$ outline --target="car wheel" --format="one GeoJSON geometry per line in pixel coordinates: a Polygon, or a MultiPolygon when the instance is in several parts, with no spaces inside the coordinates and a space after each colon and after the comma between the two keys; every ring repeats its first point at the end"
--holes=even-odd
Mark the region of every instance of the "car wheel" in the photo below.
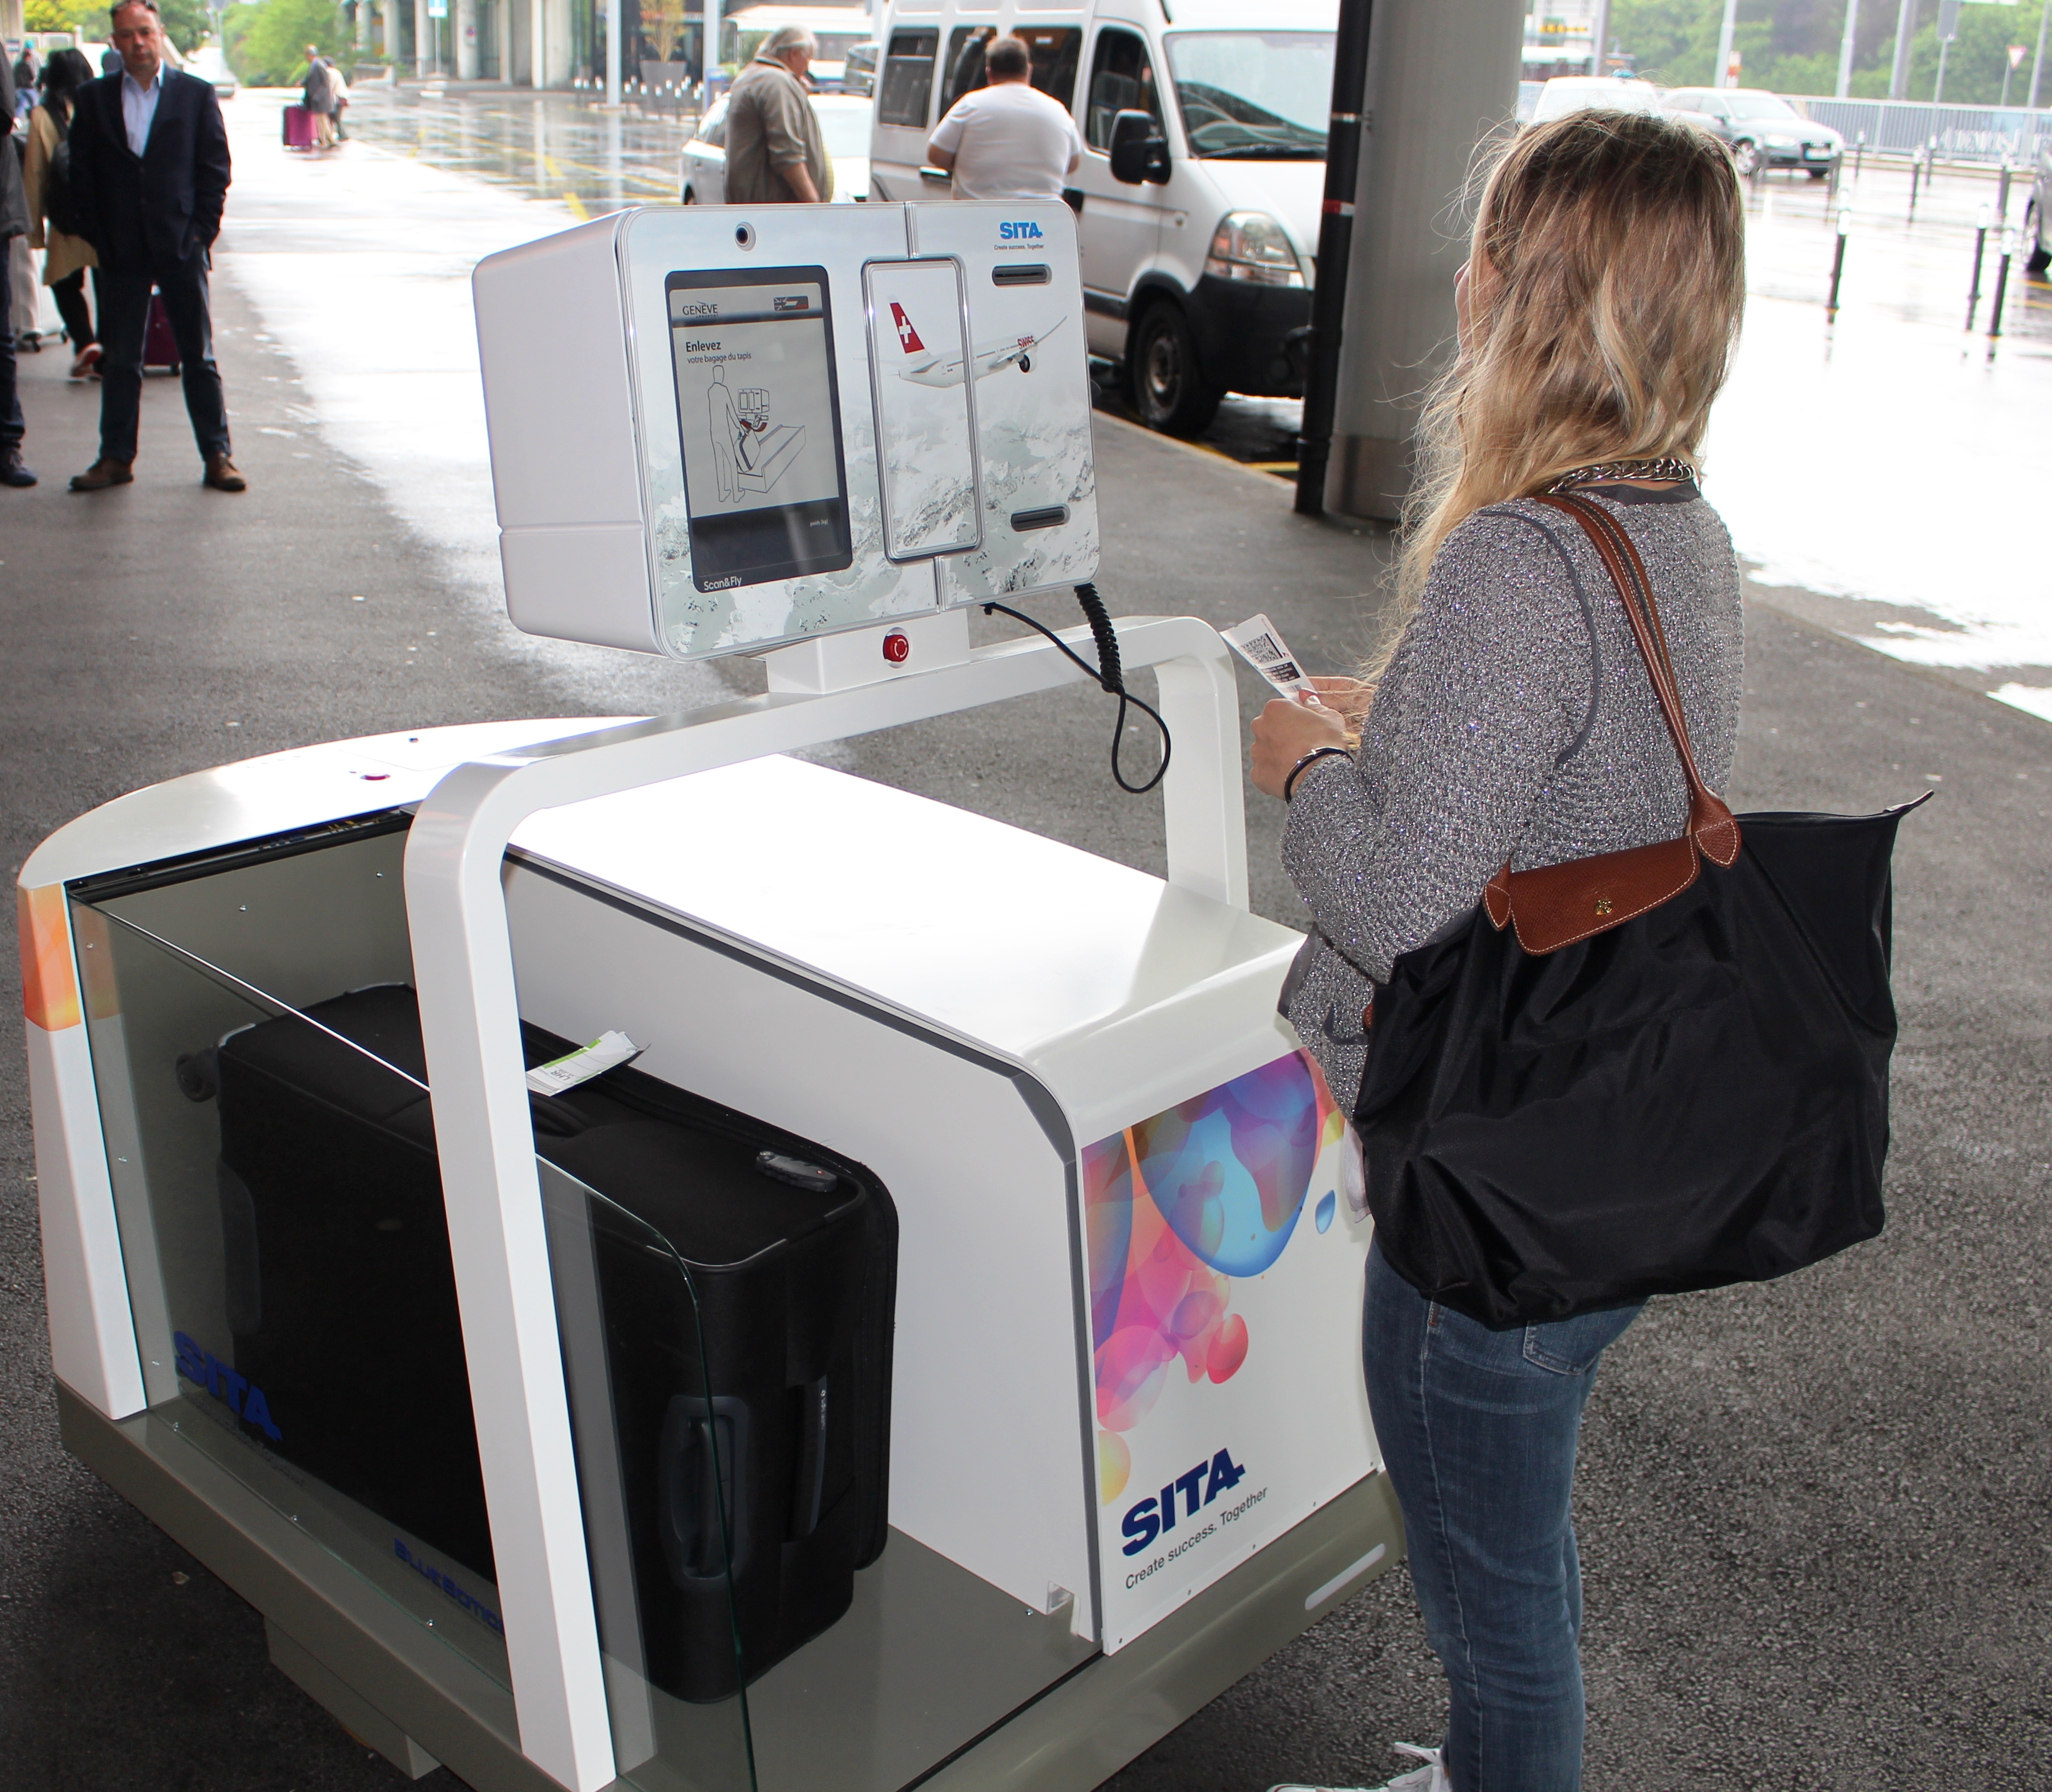
{"type": "Polygon", "coordinates": [[[2023,233],[2030,246],[2025,265],[2026,273],[2035,276],[2042,276],[2052,268],[2052,250],[2044,241],[2042,228],[2042,215],[2035,197],[2027,203],[2023,225],[2023,233]]]}
{"type": "Polygon", "coordinates": [[[683,193],[681,202],[686,205],[699,203],[695,190],[687,185],[683,193]]]}
{"type": "Polygon", "coordinates": [[[1751,177],[1760,166],[1761,158],[1758,146],[1750,140],[1741,139],[1732,146],[1736,170],[1743,177],[1751,177]]]}
{"type": "Polygon", "coordinates": [[[1829,169],[1813,169],[1808,170],[1810,178],[1813,181],[1821,181],[1826,179],[1831,172],[1829,169]]]}
{"type": "Polygon", "coordinates": [[[1149,427],[1171,435],[1186,437],[1198,435],[1211,422],[1223,396],[1223,389],[1205,378],[1188,322],[1180,307],[1166,302],[1157,303],[1145,314],[1133,338],[1130,379],[1135,406],[1149,427]]]}

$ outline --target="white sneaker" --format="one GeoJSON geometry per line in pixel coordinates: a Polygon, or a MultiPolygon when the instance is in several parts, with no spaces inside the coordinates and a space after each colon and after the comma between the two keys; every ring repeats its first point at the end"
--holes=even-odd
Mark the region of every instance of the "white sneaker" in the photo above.
{"type": "Polygon", "coordinates": [[[1452,1782],[1442,1763],[1440,1751],[1400,1743],[1392,1745],[1399,1751],[1423,1761],[1427,1765],[1401,1774],[1376,1788],[1328,1788],[1290,1782],[1271,1787],[1268,1792],[1452,1792],[1452,1782]]]}

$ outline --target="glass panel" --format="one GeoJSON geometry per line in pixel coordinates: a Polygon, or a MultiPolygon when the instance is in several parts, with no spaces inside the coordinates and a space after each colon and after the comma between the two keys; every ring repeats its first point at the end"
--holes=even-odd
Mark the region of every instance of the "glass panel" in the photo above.
{"type": "MultiPolygon", "coordinates": [[[[209,1455],[358,1577],[511,1691],[413,991],[396,979],[347,987],[350,973],[389,968],[393,941],[358,914],[354,940],[329,907],[398,903],[400,834],[74,908],[94,1065],[152,1414],[209,1455]],[[296,989],[346,988],[297,1010],[238,972],[267,963],[296,989]],[[158,928],[186,932],[237,968],[198,955],[158,928]],[[284,902],[325,886],[334,901],[284,902]]],[[[663,1757],[651,1786],[684,1792],[754,1792],[728,1544],[747,1535],[730,1497],[746,1454],[746,1414],[711,1388],[691,1273],[658,1233],[544,1160],[541,1172],[596,1603],[621,1770],[663,1757]]],[[[605,1098],[580,1093],[582,1109],[534,1096],[537,1133],[561,1153],[605,1098]]],[[[568,1043],[531,1033],[530,1064],[562,1054],[568,1043]]],[[[511,1734],[510,1710],[477,1714],[511,1734]]]]}
{"type": "Polygon", "coordinates": [[[1144,41],[1131,32],[1108,29],[1100,31],[1094,60],[1086,121],[1086,141],[1093,149],[1108,150],[1114,119],[1120,111],[1138,110],[1149,113],[1158,131],[1163,128],[1160,97],[1144,41]]]}
{"type": "Polygon", "coordinates": [[[539,1168],[618,1774],[651,1792],[739,1792],[755,1786],[732,1563],[746,1563],[769,1540],[751,1536],[746,1493],[755,1441],[746,1398],[713,1391],[703,1322],[691,1267],[656,1228],[544,1159],[539,1168]]]}
{"type": "Polygon", "coordinates": [[[504,1687],[510,1683],[441,1194],[418,1062],[389,1064],[323,1031],[261,990],[194,961],[108,911],[74,903],[93,1066],[150,1408],[363,1579],[504,1687]],[[330,1107],[276,1072],[292,1066],[343,1079],[352,1105],[384,1106],[379,1123],[330,1107]]]}
{"type": "Polygon", "coordinates": [[[1168,40],[1169,59],[1191,151],[1198,157],[1320,160],[1326,155],[1334,48],[1331,33],[1234,32],[1173,34],[1168,40]]]}
{"type": "Polygon", "coordinates": [[[877,116],[882,124],[924,128],[926,125],[939,34],[937,29],[896,30],[891,36],[877,96],[877,116]]]}
{"type": "MultiPolygon", "coordinates": [[[[1015,33],[1028,45],[1031,62],[1029,84],[1067,108],[1071,105],[1082,37],[1079,27],[1020,26],[1015,33]]],[[[958,26],[950,33],[943,87],[942,117],[965,94],[986,86],[985,64],[987,49],[999,33],[995,25],[958,26]]]]}

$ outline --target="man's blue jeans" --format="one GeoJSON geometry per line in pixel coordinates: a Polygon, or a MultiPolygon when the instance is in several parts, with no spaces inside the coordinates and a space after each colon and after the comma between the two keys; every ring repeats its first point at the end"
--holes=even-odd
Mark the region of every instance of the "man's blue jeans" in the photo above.
{"type": "Polygon", "coordinates": [[[1387,1266],[1377,1246],[1369,1257],[1364,1314],[1365,1374],[1377,1436],[1404,1515],[1410,1568],[1431,1643],[1451,1684],[1451,1712],[1443,1759],[1456,1792],[1577,1792],[1585,1713],[1577,1644],[1581,1620],[1580,1577],[1569,1508],[1580,1418],[1601,1352],[1637,1316],[1637,1305],[1543,1324],[1495,1332],[1420,1295],[1387,1266]]]}

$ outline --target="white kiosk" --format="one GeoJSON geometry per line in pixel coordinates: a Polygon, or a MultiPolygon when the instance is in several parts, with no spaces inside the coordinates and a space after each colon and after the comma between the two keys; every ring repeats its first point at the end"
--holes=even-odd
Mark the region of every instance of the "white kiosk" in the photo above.
{"type": "MultiPolygon", "coordinates": [[[[58,831],[21,871],[22,933],[51,1336],[67,1444],[265,1614],[275,1661],[358,1735],[417,1776],[441,1762],[478,1787],[789,1791],[1093,1787],[1399,1555],[1401,1530],[1376,1455],[1356,1354],[1366,1227],[1348,1196],[1349,1137],[1275,1004],[1298,936],[1247,913],[1234,678],[1217,634],[1189,618],[1117,624],[1126,667],[1152,667],[1170,734],[1166,882],[986,820],[783,756],[791,750],[1055,687],[1085,675],[1041,639],[970,650],[964,605],[1088,579],[1098,542],[1074,221],[1059,203],[629,212],[488,260],[476,283],[509,604],[523,628],[650,652],[768,654],[768,694],[656,721],[511,722],[315,746],[201,773],[119,799],[58,831]],[[787,1419],[736,1395],[708,1262],[555,1158],[554,1098],[531,1094],[537,1047],[621,1034],[640,1054],[587,1086],[668,1092],[715,1127],[772,1142],[770,1176],[863,1184],[894,1218],[895,1279],[855,1271],[851,1298],[887,1304],[887,1523],[838,1603],[757,1650],[742,1585],[775,1546],[748,1528],[747,1441],[787,1419]],[[386,1134],[439,1156],[440,1203],[423,1211],[317,1145],[254,1199],[225,1136],[228,1062],[268,1026],[418,1101],[386,1134]],[[417,991],[421,1057],[321,1019],[347,992],[417,991]],[[679,1665],[670,1603],[711,1590],[730,1647],[679,1665]],[[258,1351],[264,1301],[300,1321],[300,1358],[258,1351]],[[314,1281],[282,1281],[289,1231],[317,1242],[314,1281]],[[489,1536],[466,1545],[453,1486],[469,1479],[489,1536]]],[[[827,1373],[792,1384],[795,1472],[813,1491],[781,1541],[788,1582],[832,1491],[827,1373]]],[[[818,1317],[809,1296],[782,1321],[794,1338],[818,1317]]]]}

